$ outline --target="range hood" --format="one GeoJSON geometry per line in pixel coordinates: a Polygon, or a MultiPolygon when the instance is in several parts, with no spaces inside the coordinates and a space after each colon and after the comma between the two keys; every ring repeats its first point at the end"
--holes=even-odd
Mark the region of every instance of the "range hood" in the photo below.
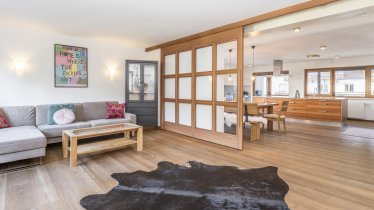
{"type": "Polygon", "coordinates": [[[273,75],[279,76],[279,74],[280,76],[283,70],[283,60],[274,60],[273,63],[273,75]]]}

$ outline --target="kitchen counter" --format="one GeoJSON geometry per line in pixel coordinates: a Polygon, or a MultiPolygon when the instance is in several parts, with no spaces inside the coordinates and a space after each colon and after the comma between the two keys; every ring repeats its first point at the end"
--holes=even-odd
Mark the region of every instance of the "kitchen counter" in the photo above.
{"type": "MultiPolygon", "coordinates": [[[[281,97],[258,97],[254,96],[254,102],[263,103],[266,98],[268,102],[280,103],[280,104],[284,101],[289,101],[289,106],[286,115],[288,118],[292,118],[304,120],[308,120],[330,122],[344,123],[347,119],[348,111],[348,99],[339,97],[311,97],[303,98],[281,97]]],[[[273,111],[275,112],[279,111],[279,106],[273,111]]]]}
{"type": "MultiPolygon", "coordinates": [[[[279,98],[296,99],[323,99],[340,100],[345,100],[348,98],[340,97],[327,97],[315,96],[317,97],[310,96],[297,98],[293,97],[285,96],[254,96],[254,98],[279,98]]],[[[349,99],[351,99],[350,97],[349,99]]]]}

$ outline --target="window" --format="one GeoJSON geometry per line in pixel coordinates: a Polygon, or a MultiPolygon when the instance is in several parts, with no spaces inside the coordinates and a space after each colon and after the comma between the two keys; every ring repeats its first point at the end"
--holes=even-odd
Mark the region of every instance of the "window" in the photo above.
{"type": "Polygon", "coordinates": [[[342,97],[374,97],[374,70],[373,66],[359,66],[355,67],[344,67],[325,69],[305,69],[305,91],[306,95],[311,95],[315,94],[320,95],[326,95],[342,97]]]}
{"type": "Polygon", "coordinates": [[[335,96],[365,96],[365,69],[360,69],[362,70],[336,70],[335,73],[335,96]]]}
{"type": "Polygon", "coordinates": [[[289,76],[287,75],[282,75],[280,76],[272,76],[271,79],[271,95],[277,95],[282,96],[289,95],[289,76]]]}
{"type": "Polygon", "coordinates": [[[267,76],[256,76],[255,79],[255,85],[254,96],[267,96],[267,86],[268,88],[267,80],[267,76]]]}
{"type": "Polygon", "coordinates": [[[316,95],[314,94],[321,95],[329,95],[331,91],[331,84],[330,79],[331,81],[331,75],[330,70],[310,71],[307,70],[306,81],[307,96],[308,95],[316,95]]]}
{"type": "Polygon", "coordinates": [[[354,84],[345,84],[345,91],[348,92],[354,92],[354,84]]]}
{"type": "Polygon", "coordinates": [[[236,69],[237,67],[237,41],[232,41],[230,42],[229,42],[217,45],[217,70],[236,69]]]}
{"type": "Polygon", "coordinates": [[[196,72],[199,72],[212,71],[212,46],[209,46],[207,47],[196,49],[196,72]]]}
{"type": "Polygon", "coordinates": [[[288,72],[278,76],[274,76],[273,77],[272,72],[262,72],[264,73],[259,73],[255,76],[254,83],[254,90],[253,95],[256,96],[266,96],[270,95],[275,96],[288,96],[289,94],[289,77],[288,72]]]}
{"type": "Polygon", "coordinates": [[[221,75],[217,75],[216,84],[216,101],[235,102],[237,101],[237,74],[223,74],[221,75]]]}

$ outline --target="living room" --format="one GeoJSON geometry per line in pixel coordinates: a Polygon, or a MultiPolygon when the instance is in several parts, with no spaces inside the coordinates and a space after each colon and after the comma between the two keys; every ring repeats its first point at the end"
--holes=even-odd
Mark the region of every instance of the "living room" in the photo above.
{"type": "Polygon", "coordinates": [[[280,1],[270,0],[233,1],[219,0],[176,2],[170,0],[154,1],[120,1],[60,2],[40,0],[32,1],[16,1],[6,0],[0,3],[0,79],[0,209],[276,209],[374,209],[374,143],[374,17],[374,2],[361,0],[288,0],[280,1]]]}

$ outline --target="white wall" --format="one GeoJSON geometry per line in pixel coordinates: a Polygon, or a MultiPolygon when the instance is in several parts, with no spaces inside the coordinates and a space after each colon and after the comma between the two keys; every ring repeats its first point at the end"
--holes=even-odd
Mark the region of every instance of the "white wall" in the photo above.
{"type": "Polygon", "coordinates": [[[117,40],[107,39],[100,39],[81,37],[76,37],[53,32],[39,26],[0,23],[0,106],[15,105],[32,105],[50,103],[78,102],[108,100],[116,100],[122,102],[125,100],[125,80],[124,75],[126,59],[152,60],[159,60],[160,56],[159,50],[147,54],[144,50],[144,46],[141,46],[117,40]],[[88,88],[54,88],[54,44],[63,44],[84,47],[88,48],[88,88]],[[23,76],[17,76],[15,70],[15,62],[26,62],[25,72],[23,76]],[[108,71],[110,67],[116,68],[116,75],[115,80],[110,81],[108,71]]]}
{"type": "MultiPolygon", "coordinates": [[[[296,93],[296,89],[300,91],[300,95],[303,96],[304,94],[304,69],[322,68],[331,67],[338,67],[357,66],[374,65],[374,55],[370,56],[356,57],[333,59],[325,60],[313,60],[309,61],[297,62],[284,63],[283,70],[289,70],[290,74],[289,81],[289,96],[293,97],[296,93]]],[[[255,72],[266,72],[273,71],[273,65],[267,65],[265,66],[255,66],[255,72]]],[[[245,78],[246,84],[250,79],[250,71],[252,71],[250,67],[246,67],[245,72],[245,78]]]]}

